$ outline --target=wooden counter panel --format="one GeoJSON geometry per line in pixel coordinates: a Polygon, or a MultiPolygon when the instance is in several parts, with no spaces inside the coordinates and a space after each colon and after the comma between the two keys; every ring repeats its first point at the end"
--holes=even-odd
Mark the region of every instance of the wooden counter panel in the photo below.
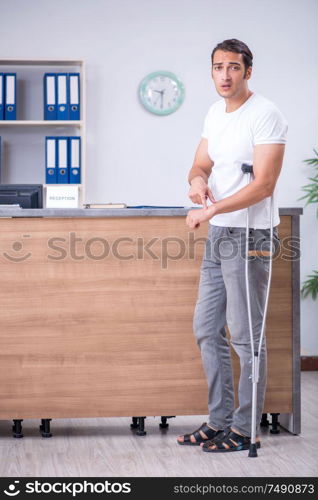
{"type": "MultiPolygon", "coordinates": [[[[0,219],[1,240],[0,244],[1,306],[0,331],[1,350],[0,359],[0,418],[55,418],[109,416],[207,414],[207,389],[199,352],[192,330],[192,322],[199,281],[199,272],[208,224],[202,225],[194,234],[195,244],[188,239],[190,233],[183,217],[133,217],[96,219],[0,219]],[[116,257],[116,241],[122,258],[116,257]],[[30,253],[29,257],[19,262],[13,262],[30,253]],[[149,252],[141,250],[148,245],[149,252]]],[[[291,411],[292,399],[291,326],[291,262],[280,259],[274,263],[267,332],[267,342],[269,354],[269,373],[265,411],[287,413],[291,411]]],[[[283,216],[279,230],[281,238],[291,234],[290,216],[283,216]]],[[[238,374],[238,361],[233,353],[236,386],[238,374]]]]}

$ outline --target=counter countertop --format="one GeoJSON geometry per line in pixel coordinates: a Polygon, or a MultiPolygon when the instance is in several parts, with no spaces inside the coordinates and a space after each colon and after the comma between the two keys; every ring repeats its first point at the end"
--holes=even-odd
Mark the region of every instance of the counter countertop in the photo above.
{"type": "MultiPolygon", "coordinates": [[[[61,218],[69,217],[74,218],[91,217],[95,218],[102,217],[116,217],[161,216],[186,216],[189,210],[200,207],[166,208],[142,208],[138,209],[134,208],[102,209],[96,209],[74,208],[70,209],[66,208],[23,209],[19,208],[2,208],[2,210],[0,205],[0,217],[38,217],[61,218]]],[[[279,215],[301,215],[303,211],[302,207],[284,207],[279,209],[279,215]]]]}

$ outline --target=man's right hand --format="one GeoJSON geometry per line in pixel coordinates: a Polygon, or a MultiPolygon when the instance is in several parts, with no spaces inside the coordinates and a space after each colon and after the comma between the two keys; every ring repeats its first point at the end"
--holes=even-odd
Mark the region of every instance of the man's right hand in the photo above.
{"type": "Polygon", "coordinates": [[[198,204],[202,204],[204,208],[207,208],[207,199],[208,197],[213,204],[217,201],[214,198],[211,190],[207,184],[201,176],[198,176],[193,178],[191,182],[191,186],[188,195],[192,202],[198,204]]]}

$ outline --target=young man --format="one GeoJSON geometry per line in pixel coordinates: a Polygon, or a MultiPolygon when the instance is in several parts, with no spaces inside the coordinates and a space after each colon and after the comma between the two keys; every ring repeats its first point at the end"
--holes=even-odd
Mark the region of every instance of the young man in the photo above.
{"type": "MultiPolygon", "coordinates": [[[[209,421],[192,433],[177,437],[178,443],[184,445],[201,445],[206,452],[235,451],[249,448],[251,431],[252,382],[251,377],[252,360],[248,322],[245,282],[245,238],[246,208],[249,207],[250,237],[255,249],[261,243],[267,245],[270,239],[270,198],[273,194],[274,211],[273,218],[275,251],[280,244],[276,225],[280,222],[276,200],[275,186],[281,170],[287,131],[287,122],[274,104],[260,95],[249,90],[248,83],[252,73],[253,55],[245,43],[235,39],[230,39],[218,44],[212,52],[212,77],[218,94],[223,98],[211,106],[205,119],[203,133],[188,178],[190,186],[189,197],[193,203],[203,204],[203,208],[189,211],[186,221],[190,229],[196,229],[203,221],[209,221],[209,230],[205,254],[201,265],[199,290],[193,321],[194,332],[201,354],[208,385],[208,399],[209,421]],[[225,330],[226,323],[229,329],[232,345],[239,357],[241,369],[238,392],[239,406],[234,411],[234,393],[230,349],[225,330]],[[253,165],[253,180],[248,185],[240,166],[245,162],[253,165]],[[212,172],[210,187],[207,182],[212,172]]],[[[249,262],[249,275],[252,319],[255,349],[258,347],[264,310],[269,265],[268,258],[257,257],[249,262]]],[[[267,371],[266,340],[264,335],[260,359],[256,420],[258,433],[265,395],[267,371]]],[[[257,436],[257,447],[261,443],[257,436]]]]}

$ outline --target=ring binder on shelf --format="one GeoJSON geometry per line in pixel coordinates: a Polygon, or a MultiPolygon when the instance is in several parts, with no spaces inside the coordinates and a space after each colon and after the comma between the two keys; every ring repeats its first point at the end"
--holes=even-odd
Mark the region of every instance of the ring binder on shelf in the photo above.
{"type": "Polygon", "coordinates": [[[80,77],[79,73],[69,73],[69,100],[70,98],[69,107],[69,116],[70,120],[80,120],[80,77]]]}
{"type": "Polygon", "coordinates": [[[68,137],[57,137],[57,166],[58,164],[57,173],[57,183],[61,184],[65,184],[69,183],[68,164],[68,137]]]}
{"type": "Polygon", "coordinates": [[[5,108],[4,115],[6,120],[16,120],[16,73],[5,73],[5,108]]]}
{"type": "Polygon", "coordinates": [[[46,137],[46,155],[45,153],[46,161],[46,184],[57,184],[57,154],[56,137],[46,137]]]}
{"type": "Polygon", "coordinates": [[[81,137],[69,137],[69,180],[70,184],[79,184],[81,181],[81,137]]]}
{"type": "Polygon", "coordinates": [[[44,120],[57,120],[57,89],[56,74],[52,73],[45,73],[44,76],[44,120]]]}
{"type": "Polygon", "coordinates": [[[4,120],[4,74],[2,73],[0,73],[0,120],[4,120]]]}
{"type": "Polygon", "coordinates": [[[68,75],[65,73],[57,74],[57,120],[69,120],[69,96],[67,80],[68,80],[68,75]]]}

